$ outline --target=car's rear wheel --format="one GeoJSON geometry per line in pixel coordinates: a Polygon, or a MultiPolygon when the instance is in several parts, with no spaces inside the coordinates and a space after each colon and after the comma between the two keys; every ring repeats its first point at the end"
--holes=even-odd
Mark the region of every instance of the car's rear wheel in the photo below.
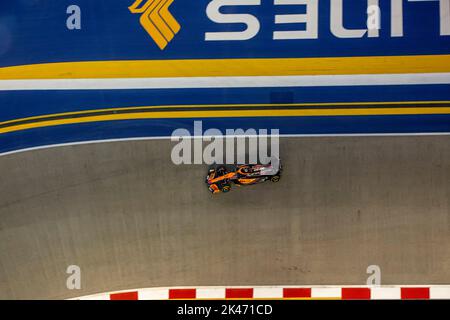
{"type": "Polygon", "coordinates": [[[225,185],[224,187],[223,185],[222,192],[225,193],[226,193],[230,191],[231,190],[231,186],[229,185],[225,185]]]}
{"type": "Polygon", "coordinates": [[[276,175],[271,177],[271,182],[275,182],[273,183],[279,182],[280,178],[281,178],[280,175],[276,175]]]}

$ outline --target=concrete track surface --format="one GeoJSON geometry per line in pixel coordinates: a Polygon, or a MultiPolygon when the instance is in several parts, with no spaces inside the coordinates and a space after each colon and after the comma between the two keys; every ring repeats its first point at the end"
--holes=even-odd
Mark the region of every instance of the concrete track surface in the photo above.
{"type": "Polygon", "coordinates": [[[425,137],[374,137],[286,138],[281,140],[281,153],[286,173],[278,184],[268,183],[250,187],[234,188],[230,194],[211,196],[204,185],[206,166],[174,166],[170,159],[171,141],[116,142],[55,148],[8,155],[0,158],[0,299],[66,298],[102,292],[143,287],[172,286],[249,285],[364,285],[367,279],[366,268],[373,264],[381,266],[383,284],[450,284],[450,136],[429,136],[425,137]],[[82,273],[82,290],[66,290],[66,267],[73,264],[80,265],[82,273]]]}

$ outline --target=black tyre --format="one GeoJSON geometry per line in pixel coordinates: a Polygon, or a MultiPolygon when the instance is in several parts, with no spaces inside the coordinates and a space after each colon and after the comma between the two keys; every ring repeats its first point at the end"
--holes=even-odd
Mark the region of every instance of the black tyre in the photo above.
{"type": "Polygon", "coordinates": [[[270,180],[272,181],[270,182],[275,182],[273,183],[279,182],[279,181],[281,177],[280,175],[274,175],[276,176],[272,176],[270,180]]]}
{"type": "Polygon", "coordinates": [[[222,188],[222,192],[225,193],[229,192],[231,189],[231,185],[224,185],[222,188]]]}

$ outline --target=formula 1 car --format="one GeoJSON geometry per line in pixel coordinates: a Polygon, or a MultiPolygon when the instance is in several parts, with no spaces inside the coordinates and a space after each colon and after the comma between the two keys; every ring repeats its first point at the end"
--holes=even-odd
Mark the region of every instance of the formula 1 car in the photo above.
{"type": "Polygon", "coordinates": [[[269,180],[273,182],[277,182],[280,180],[282,171],[281,161],[278,159],[273,159],[270,164],[264,165],[259,164],[253,165],[246,164],[234,166],[232,170],[228,170],[226,166],[221,166],[214,168],[210,168],[205,181],[209,189],[213,194],[230,192],[231,188],[231,183],[238,185],[251,185],[264,182],[269,180]]]}

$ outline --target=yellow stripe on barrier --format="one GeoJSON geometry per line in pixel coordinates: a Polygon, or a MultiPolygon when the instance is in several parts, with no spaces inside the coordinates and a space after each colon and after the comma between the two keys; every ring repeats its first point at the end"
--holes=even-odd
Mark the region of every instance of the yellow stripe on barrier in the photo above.
{"type": "Polygon", "coordinates": [[[253,104],[249,105],[243,104],[217,104],[195,105],[168,105],[146,106],[125,107],[96,109],[87,110],[43,115],[23,118],[16,119],[0,122],[0,126],[17,122],[36,120],[51,117],[67,117],[85,114],[87,113],[110,112],[118,112],[127,110],[131,111],[136,110],[150,110],[160,108],[209,108],[213,107],[216,108],[224,108],[237,107],[254,108],[255,110],[261,107],[311,107],[312,110],[315,107],[339,107],[348,106],[349,108],[357,106],[371,106],[394,105],[392,106],[405,105],[415,107],[426,104],[429,105],[450,104],[450,101],[446,100],[439,100],[435,101],[406,101],[404,102],[400,101],[378,102],[340,102],[318,103],[304,103],[282,104],[253,104]]]}
{"type": "Polygon", "coordinates": [[[317,116],[362,116],[385,115],[409,115],[432,114],[450,114],[450,107],[406,107],[404,108],[368,108],[346,109],[308,109],[286,110],[262,110],[258,109],[252,110],[227,110],[201,111],[174,111],[142,112],[115,114],[99,115],[90,115],[73,118],[69,118],[53,120],[45,120],[23,124],[12,125],[0,129],[0,134],[36,128],[72,124],[107,121],[128,120],[157,119],[192,118],[223,118],[246,117],[294,117],[317,116]]]}
{"type": "Polygon", "coordinates": [[[362,57],[310,58],[249,59],[214,59],[192,60],[143,60],[121,61],[96,61],[51,63],[4,67],[0,69],[0,80],[53,79],[88,79],[111,78],[153,78],[176,77],[203,77],[238,76],[289,76],[312,75],[341,75],[364,74],[446,73],[450,71],[450,55],[418,55],[414,56],[384,56],[362,57]]]}

